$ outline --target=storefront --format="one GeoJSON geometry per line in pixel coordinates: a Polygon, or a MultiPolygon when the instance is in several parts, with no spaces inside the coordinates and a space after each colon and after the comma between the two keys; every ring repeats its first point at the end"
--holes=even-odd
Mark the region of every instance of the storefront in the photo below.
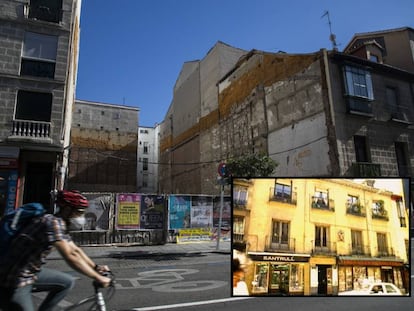
{"type": "Polygon", "coordinates": [[[302,254],[268,253],[263,253],[249,252],[249,257],[252,261],[251,269],[247,272],[246,279],[251,295],[287,295],[291,296],[298,295],[305,295],[309,294],[309,263],[310,255],[302,254]]]}
{"type": "Polygon", "coordinates": [[[11,211],[15,208],[16,202],[17,193],[18,171],[18,165],[19,149],[10,147],[0,147],[0,218],[4,215],[11,211]]]}
{"type": "Polygon", "coordinates": [[[367,283],[376,282],[389,282],[394,284],[401,289],[406,291],[403,280],[404,266],[404,262],[397,260],[372,260],[372,258],[363,258],[357,259],[345,256],[340,256],[338,262],[339,266],[338,271],[338,278],[339,292],[362,289],[367,283]]]}
{"type": "Polygon", "coordinates": [[[321,295],[325,296],[336,295],[338,292],[338,272],[336,256],[315,256],[310,259],[311,278],[310,276],[310,287],[311,295],[321,295]]]}

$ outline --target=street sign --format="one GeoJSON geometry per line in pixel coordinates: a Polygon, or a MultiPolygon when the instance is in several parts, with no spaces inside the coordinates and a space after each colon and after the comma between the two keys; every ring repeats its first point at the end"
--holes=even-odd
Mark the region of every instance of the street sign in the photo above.
{"type": "Polygon", "coordinates": [[[226,164],[222,162],[222,163],[219,164],[218,169],[218,174],[222,177],[226,177],[227,173],[226,164]]]}

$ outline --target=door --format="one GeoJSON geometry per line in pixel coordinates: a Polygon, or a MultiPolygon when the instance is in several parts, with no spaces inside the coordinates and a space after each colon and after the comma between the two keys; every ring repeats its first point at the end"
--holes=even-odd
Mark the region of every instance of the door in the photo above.
{"type": "Polygon", "coordinates": [[[318,266],[318,295],[327,295],[328,291],[327,289],[328,289],[327,266],[319,265],[318,266]]]}
{"type": "Polygon", "coordinates": [[[53,173],[53,164],[46,162],[28,162],[27,165],[23,199],[23,203],[38,202],[43,204],[46,209],[50,209],[50,193],[52,189],[53,173]]]}
{"type": "Polygon", "coordinates": [[[282,295],[287,295],[289,292],[289,265],[271,264],[271,271],[270,284],[269,288],[271,294],[282,295]]]}

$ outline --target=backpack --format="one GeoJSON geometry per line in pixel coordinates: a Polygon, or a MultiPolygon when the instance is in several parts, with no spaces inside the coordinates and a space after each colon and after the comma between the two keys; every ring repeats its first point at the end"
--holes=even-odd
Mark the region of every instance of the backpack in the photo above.
{"type": "Polygon", "coordinates": [[[6,215],[1,219],[0,224],[0,264],[6,258],[7,258],[10,251],[10,246],[13,240],[18,236],[20,231],[30,224],[34,219],[42,216],[45,214],[45,210],[41,203],[28,203],[16,209],[12,212],[6,215]]]}

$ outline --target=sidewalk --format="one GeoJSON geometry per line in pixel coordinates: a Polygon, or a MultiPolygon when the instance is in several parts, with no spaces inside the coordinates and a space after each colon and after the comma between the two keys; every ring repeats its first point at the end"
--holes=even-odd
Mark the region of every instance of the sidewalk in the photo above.
{"type": "MultiPolygon", "coordinates": [[[[218,250],[217,247],[217,241],[213,241],[209,242],[199,242],[178,244],[174,243],[167,243],[163,245],[153,245],[149,246],[139,245],[119,245],[87,246],[82,246],[82,248],[88,256],[93,257],[91,258],[116,257],[120,258],[129,256],[138,257],[147,257],[159,255],[176,254],[205,253],[215,253],[230,254],[231,252],[230,241],[220,241],[218,250]]],[[[48,259],[61,259],[60,255],[57,251],[53,251],[48,257],[48,259]]]]}

